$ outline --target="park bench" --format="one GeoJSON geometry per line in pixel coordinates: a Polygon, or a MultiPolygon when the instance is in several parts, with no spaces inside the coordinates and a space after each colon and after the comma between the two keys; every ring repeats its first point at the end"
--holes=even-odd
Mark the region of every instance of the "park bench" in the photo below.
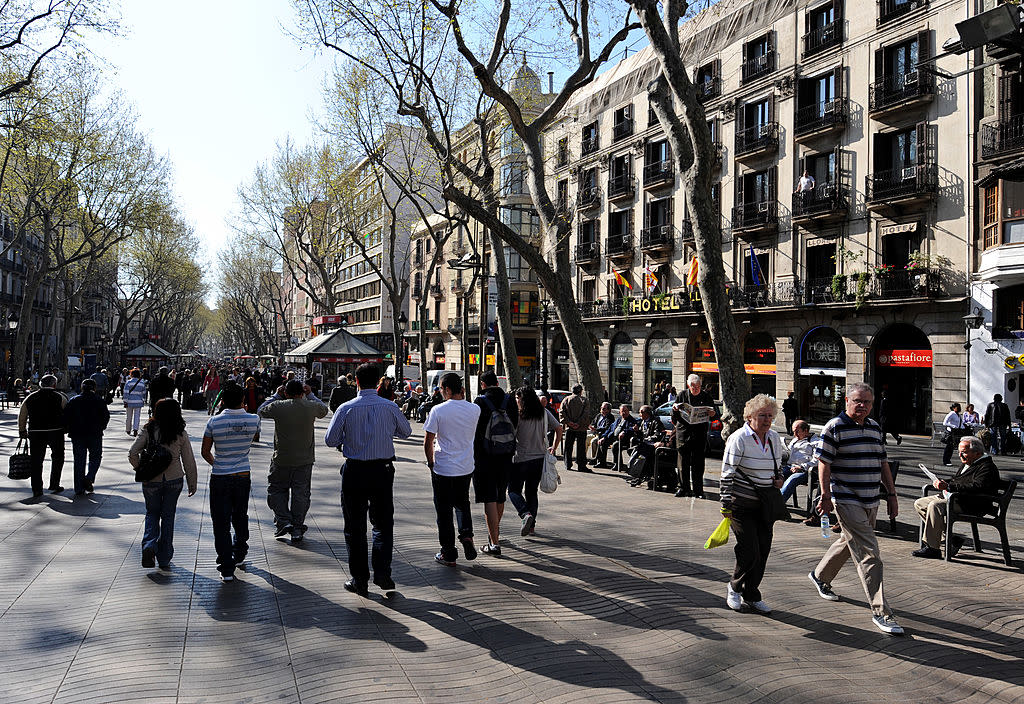
{"type": "MultiPolygon", "coordinates": [[[[947,511],[945,531],[945,559],[948,563],[951,559],[950,548],[954,524],[958,522],[966,522],[971,524],[973,544],[975,552],[982,552],[978,529],[978,525],[994,526],[999,533],[1005,565],[1012,566],[1010,548],[1006,528],[1007,513],[1016,488],[1016,480],[999,480],[997,492],[991,495],[974,494],[970,496],[990,499],[994,505],[994,512],[989,512],[982,515],[969,514],[959,509],[956,492],[951,493],[947,501],[947,511]]],[[[922,486],[922,496],[926,496],[935,490],[932,484],[922,486]]],[[[919,525],[919,541],[923,545],[924,520],[919,525]]]]}

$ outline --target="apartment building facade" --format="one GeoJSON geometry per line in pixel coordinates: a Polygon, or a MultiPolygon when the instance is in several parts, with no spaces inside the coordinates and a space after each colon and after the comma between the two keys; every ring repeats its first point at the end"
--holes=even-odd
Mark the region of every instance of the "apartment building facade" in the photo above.
{"type": "MultiPolygon", "coordinates": [[[[964,400],[964,324],[972,259],[972,163],[973,75],[944,79],[923,67],[974,8],[967,2],[880,0],[870,3],[781,1],[752,3],[722,1],[684,25],[681,41],[717,147],[717,181],[711,194],[721,210],[727,289],[753,390],[781,397],[795,390],[803,416],[822,423],[839,407],[847,382],[864,381],[887,394],[908,432],[925,432],[950,402],[964,400]]],[[[555,160],[550,187],[574,221],[572,256],[578,299],[594,336],[611,399],[638,404],[649,399],[654,384],[665,379],[681,389],[688,373],[695,372],[716,392],[717,368],[697,289],[686,282],[694,258],[693,233],[668,143],[647,102],[646,87],[658,69],[648,48],[607,71],[567,107],[560,123],[546,136],[545,151],[555,160]]],[[[971,67],[971,56],[943,55],[929,63],[950,76],[971,67]]],[[[555,336],[549,361],[555,373],[572,377],[562,338],[555,336]]]]}

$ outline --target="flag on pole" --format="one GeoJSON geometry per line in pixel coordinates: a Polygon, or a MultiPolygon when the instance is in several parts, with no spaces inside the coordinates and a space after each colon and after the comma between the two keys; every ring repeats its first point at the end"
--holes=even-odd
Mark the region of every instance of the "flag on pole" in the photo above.
{"type": "Polygon", "coordinates": [[[751,274],[751,281],[754,286],[761,287],[765,282],[763,273],[752,246],[751,244],[749,251],[751,274]]]}
{"type": "Polygon", "coordinates": [[[691,260],[686,280],[687,286],[697,286],[698,270],[698,260],[696,255],[694,255],[691,260]]]}
{"type": "Polygon", "coordinates": [[[649,266],[645,266],[645,285],[647,294],[650,295],[654,293],[658,285],[659,281],[655,273],[651,270],[649,266]]]}
{"type": "Polygon", "coordinates": [[[632,287],[630,283],[616,270],[614,270],[615,282],[619,285],[623,286],[632,291],[632,287]]]}

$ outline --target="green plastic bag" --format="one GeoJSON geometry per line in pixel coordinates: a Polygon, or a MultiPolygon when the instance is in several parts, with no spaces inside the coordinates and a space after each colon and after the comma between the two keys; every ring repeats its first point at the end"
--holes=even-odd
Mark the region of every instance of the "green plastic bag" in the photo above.
{"type": "Polygon", "coordinates": [[[709,537],[704,545],[704,549],[711,549],[725,545],[728,541],[731,522],[730,517],[724,517],[723,519],[709,537]]]}

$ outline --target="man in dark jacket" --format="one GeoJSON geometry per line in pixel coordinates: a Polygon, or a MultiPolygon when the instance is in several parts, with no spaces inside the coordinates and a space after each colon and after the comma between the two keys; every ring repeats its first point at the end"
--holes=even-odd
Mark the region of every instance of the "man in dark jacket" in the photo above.
{"type": "Polygon", "coordinates": [[[74,489],[76,497],[86,493],[93,493],[95,478],[101,461],[103,433],[107,426],[110,416],[105,400],[96,393],[97,385],[92,379],[82,381],[80,394],[69,401],[64,411],[65,426],[72,443],[74,472],[74,489]],[[86,470],[88,458],[88,472],[86,470]]]}
{"type": "MultiPolygon", "coordinates": [[[[702,388],[701,378],[695,374],[689,374],[686,388],[677,398],[677,402],[673,407],[672,420],[676,430],[677,451],[680,457],[679,486],[676,496],[704,498],[704,488],[705,456],[708,440],[709,422],[691,423],[682,414],[680,408],[681,404],[688,404],[694,407],[713,407],[713,400],[710,394],[702,388]]],[[[715,412],[711,411],[711,417],[715,417],[715,412]]]]}
{"type": "Polygon", "coordinates": [[[346,402],[355,398],[356,393],[344,376],[340,376],[337,381],[338,383],[331,393],[328,404],[329,408],[332,413],[337,410],[338,406],[346,402]]]}
{"type": "Polygon", "coordinates": [[[51,468],[49,490],[53,493],[59,493],[63,491],[60,481],[64,460],[64,408],[67,402],[66,397],[55,389],[57,381],[55,375],[48,374],[40,378],[40,389],[26,396],[19,413],[19,433],[21,438],[28,439],[32,465],[31,483],[34,497],[39,497],[43,495],[42,467],[47,448],[51,450],[51,468]]]}
{"type": "Polygon", "coordinates": [[[589,412],[588,401],[582,394],[583,386],[577,383],[572,389],[572,394],[563,399],[559,410],[560,420],[564,429],[564,453],[567,471],[572,471],[574,447],[577,470],[583,472],[593,472],[587,465],[586,452],[587,421],[589,412]]]}
{"type": "Polygon", "coordinates": [[[149,387],[150,405],[151,409],[155,407],[156,403],[163,398],[173,398],[175,391],[175,381],[170,377],[168,368],[165,366],[159,368],[157,376],[150,383],[149,387]]]}
{"type": "MultiPolygon", "coordinates": [[[[942,554],[939,548],[942,537],[945,533],[948,493],[955,493],[957,506],[965,512],[980,515],[990,512],[993,508],[991,500],[980,495],[991,495],[996,492],[999,480],[999,473],[991,457],[985,453],[982,441],[976,437],[965,437],[959,442],[958,452],[963,465],[949,481],[936,480],[933,484],[940,494],[926,496],[916,500],[914,505],[925,524],[924,537],[926,545],[912,552],[914,557],[939,558],[942,554]]],[[[963,538],[955,538],[947,548],[953,556],[962,544],[963,538]]]]}
{"type": "Polygon", "coordinates": [[[999,455],[1003,450],[1006,434],[1011,424],[1011,416],[1008,406],[1003,401],[1001,394],[995,394],[993,400],[987,407],[984,419],[984,423],[991,433],[991,439],[992,455],[999,455]]]}
{"type": "Polygon", "coordinates": [[[493,371],[485,371],[479,379],[482,390],[474,401],[481,409],[474,439],[474,472],[472,478],[476,503],[483,503],[489,539],[488,544],[481,549],[484,553],[497,557],[501,555],[499,526],[503,513],[512,467],[512,459],[515,447],[513,442],[509,452],[494,452],[486,440],[486,432],[493,413],[503,407],[513,428],[518,425],[519,415],[517,402],[500,387],[497,377],[493,371]]]}

